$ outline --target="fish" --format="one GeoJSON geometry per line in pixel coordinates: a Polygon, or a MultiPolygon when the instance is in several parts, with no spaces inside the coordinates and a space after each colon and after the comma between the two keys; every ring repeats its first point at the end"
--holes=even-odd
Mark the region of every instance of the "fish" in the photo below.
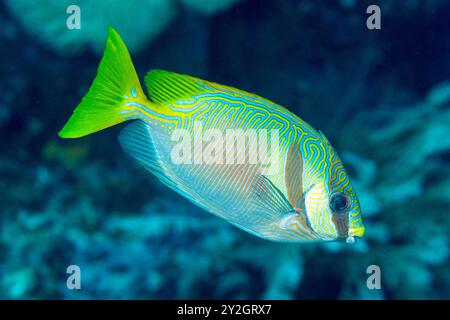
{"type": "Polygon", "coordinates": [[[365,233],[359,200],[341,160],[325,135],[282,106],[258,95],[228,86],[165,70],[151,69],[144,78],[148,96],[144,92],[127,48],[117,31],[110,26],[103,56],[93,83],[58,135],[62,138],[79,138],[128,121],[117,138],[123,150],[165,185],[208,212],[255,236],[271,241],[300,243],[330,241],[353,243],[365,233]]]}

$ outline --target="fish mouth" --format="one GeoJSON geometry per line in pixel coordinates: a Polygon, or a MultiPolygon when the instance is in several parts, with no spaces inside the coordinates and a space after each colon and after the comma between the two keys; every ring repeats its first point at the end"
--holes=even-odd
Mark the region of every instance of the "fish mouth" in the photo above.
{"type": "Polygon", "coordinates": [[[363,226],[359,227],[353,228],[349,228],[348,232],[348,236],[346,239],[346,243],[350,243],[352,244],[356,242],[355,237],[361,238],[364,236],[365,232],[365,227],[363,226]]]}

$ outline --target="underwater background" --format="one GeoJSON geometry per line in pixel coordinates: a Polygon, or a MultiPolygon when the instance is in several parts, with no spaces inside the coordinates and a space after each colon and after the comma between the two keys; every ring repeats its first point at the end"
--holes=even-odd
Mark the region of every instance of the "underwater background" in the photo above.
{"type": "Polygon", "coordinates": [[[332,299],[450,299],[450,2],[443,0],[387,1],[245,0],[133,0],[129,1],[47,0],[0,0],[0,298],[7,299],[332,299]],[[106,39],[108,26],[114,26],[127,44],[140,79],[153,67],[188,74],[256,93],[281,104],[327,135],[344,162],[361,201],[367,236],[352,246],[344,243],[284,244],[259,239],[202,210],[167,188],[129,158],[120,148],[117,138],[121,125],[78,140],[61,140],[57,134],[94,79],[106,39]],[[381,30],[368,30],[366,8],[373,3],[381,8],[381,30]],[[73,3],[81,9],[81,30],[68,30],[66,8],[73,3]],[[81,290],[69,290],[66,285],[68,265],[78,265],[81,270],[81,290]],[[367,268],[374,264],[381,268],[381,289],[369,290],[367,268]]]}

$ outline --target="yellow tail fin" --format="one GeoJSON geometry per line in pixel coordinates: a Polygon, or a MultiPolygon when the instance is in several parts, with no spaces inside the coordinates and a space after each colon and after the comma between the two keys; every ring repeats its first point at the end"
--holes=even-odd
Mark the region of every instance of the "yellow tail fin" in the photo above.
{"type": "Polygon", "coordinates": [[[63,138],[78,138],[104,129],[115,125],[129,119],[125,114],[121,114],[122,109],[128,101],[145,99],[139,80],[127,49],[119,34],[114,29],[110,27],[108,37],[104,54],[98,69],[97,75],[88,92],[74,111],[70,119],[59,133],[59,136],[63,138]]]}

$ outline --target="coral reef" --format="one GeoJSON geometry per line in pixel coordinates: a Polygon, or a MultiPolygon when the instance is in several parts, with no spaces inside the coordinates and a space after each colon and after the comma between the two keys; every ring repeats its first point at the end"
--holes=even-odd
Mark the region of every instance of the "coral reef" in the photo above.
{"type": "MultiPolygon", "coordinates": [[[[127,40],[127,45],[131,50],[135,51],[142,47],[153,39],[170,24],[176,12],[176,5],[174,0],[134,0],[119,2],[115,0],[90,1],[82,0],[73,1],[66,0],[46,1],[45,4],[37,0],[7,0],[6,3],[9,9],[14,15],[32,35],[62,54],[69,53],[76,53],[86,48],[90,48],[98,53],[102,53],[107,28],[113,25],[127,40]],[[65,12],[70,5],[77,5],[80,9],[80,29],[68,31],[64,21],[70,16],[65,12]],[[128,14],[132,12],[132,19],[128,14]]],[[[240,0],[212,0],[208,1],[196,0],[180,0],[187,6],[199,12],[209,15],[225,10],[240,0]]]]}

